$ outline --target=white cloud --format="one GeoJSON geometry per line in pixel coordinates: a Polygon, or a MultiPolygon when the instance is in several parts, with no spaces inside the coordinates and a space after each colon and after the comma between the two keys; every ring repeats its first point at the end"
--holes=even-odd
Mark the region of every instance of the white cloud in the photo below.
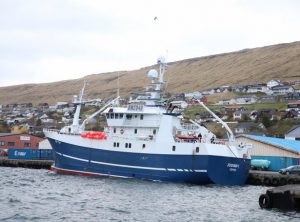
{"type": "Polygon", "coordinates": [[[1,85],[56,81],[65,79],[82,77],[86,74],[138,68],[155,63],[156,57],[160,54],[168,52],[168,60],[171,61],[248,48],[300,40],[300,16],[299,12],[300,4],[297,0],[267,0],[263,1],[231,0],[224,1],[218,0],[157,0],[147,1],[129,0],[125,1],[119,0],[102,1],[96,0],[75,1],[61,0],[32,0],[22,1],[13,0],[9,1],[1,1],[0,14],[0,67],[1,85]],[[155,15],[158,19],[154,20],[155,15]]]}

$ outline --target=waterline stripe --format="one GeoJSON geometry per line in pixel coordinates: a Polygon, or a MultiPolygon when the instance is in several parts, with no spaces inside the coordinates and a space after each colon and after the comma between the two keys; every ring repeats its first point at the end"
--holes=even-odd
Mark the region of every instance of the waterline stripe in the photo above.
{"type": "MultiPolygon", "coordinates": [[[[171,171],[188,172],[197,172],[204,173],[208,171],[206,170],[197,170],[181,169],[163,168],[146,167],[138,166],[125,165],[121,164],[116,164],[104,162],[94,161],[90,161],[92,163],[104,165],[120,167],[128,168],[141,169],[151,170],[164,171],[171,171]]],[[[88,161],[90,160],[75,157],[68,155],[57,152],[56,153],[58,154],[65,157],[81,161],[86,162],[90,162],[88,161]]]]}
{"type": "Polygon", "coordinates": [[[81,171],[73,170],[65,169],[54,166],[51,167],[55,169],[54,170],[62,171],[63,173],[63,171],[71,173],[83,174],[87,175],[88,174],[96,176],[105,176],[109,177],[124,178],[131,178],[133,177],[120,176],[108,174],[95,173],[87,171],[81,171]]]}

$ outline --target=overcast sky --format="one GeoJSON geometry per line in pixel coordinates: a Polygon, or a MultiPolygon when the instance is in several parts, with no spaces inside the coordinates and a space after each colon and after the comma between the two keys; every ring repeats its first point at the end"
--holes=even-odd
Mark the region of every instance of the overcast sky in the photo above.
{"type": "Polygon", "coordinates": [[[296,0],[134,0],[18,0],[0,0],[0,86],[14,85],[18,84],[50,82],[62,80],[79,78],[89,74],[123,70],[131,70],[154,64],[159,55],[165,55],[169,62],[184,59],[262,46],[296,41],[300,41],[300,1],[296,0]]]}

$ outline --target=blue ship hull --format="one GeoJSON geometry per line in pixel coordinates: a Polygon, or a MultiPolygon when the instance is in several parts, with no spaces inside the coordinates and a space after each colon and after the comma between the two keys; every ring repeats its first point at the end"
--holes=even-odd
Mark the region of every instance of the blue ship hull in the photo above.
{"type": "Polygon", "coordinates": [[[60,173],[77,174],[96,176],[123,177],[128,178],[136,178],[140,179],[190,183],[201,184],[215,183],[225,185],[243,185],[247,179],[250,166],[250,160],[246,159],[229,157],[202,155],[178,155],[134,153],[104,150],[78,146],[61,142],[57,142],[49,137],[49,140],[54,150],[54,157],[55,163],[53,170],[60,173]]]}

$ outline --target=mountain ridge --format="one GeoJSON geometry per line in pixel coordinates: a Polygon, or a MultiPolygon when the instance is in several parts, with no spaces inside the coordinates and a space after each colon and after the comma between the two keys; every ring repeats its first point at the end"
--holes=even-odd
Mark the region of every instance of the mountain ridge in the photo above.
{"type": "MultiPolygon", "coordinates": [[[[185,59],[168,63],[168,68],[165,77],[167,84],[167,91],[172,93],[191,92],[207,88],[224,86],[225,85],[236,85],[262,83],[274,79],[279,79],[282,81],[289,81],[300,80],[300,41],[295,42],[279,44],[248,49],[244,49],[237,51],[199,57],[185,59]]],[[[82,86],[84,81],[90,82],[87,88],[87,96],[90,98],[112,98],[116,96],[117,90],[117,80],[119,74],[120,88],[120,92],[122,96],[127,96],[134,91],[142,91],[143,87],[148,84],[147,73],[151,68],[157,68],[157,65],[152,65],[135,70],[127,71],[119,71],[96,74],[91,74],[81,78],[48,83],[32,84],[25,84],[12,86],[0,87],[0,104],[5,104],[23,102],[31,102],[34,104],[45,102],[52,104],[59,101],[72,101],[73,95],[77,95],[82,86]]]]}

